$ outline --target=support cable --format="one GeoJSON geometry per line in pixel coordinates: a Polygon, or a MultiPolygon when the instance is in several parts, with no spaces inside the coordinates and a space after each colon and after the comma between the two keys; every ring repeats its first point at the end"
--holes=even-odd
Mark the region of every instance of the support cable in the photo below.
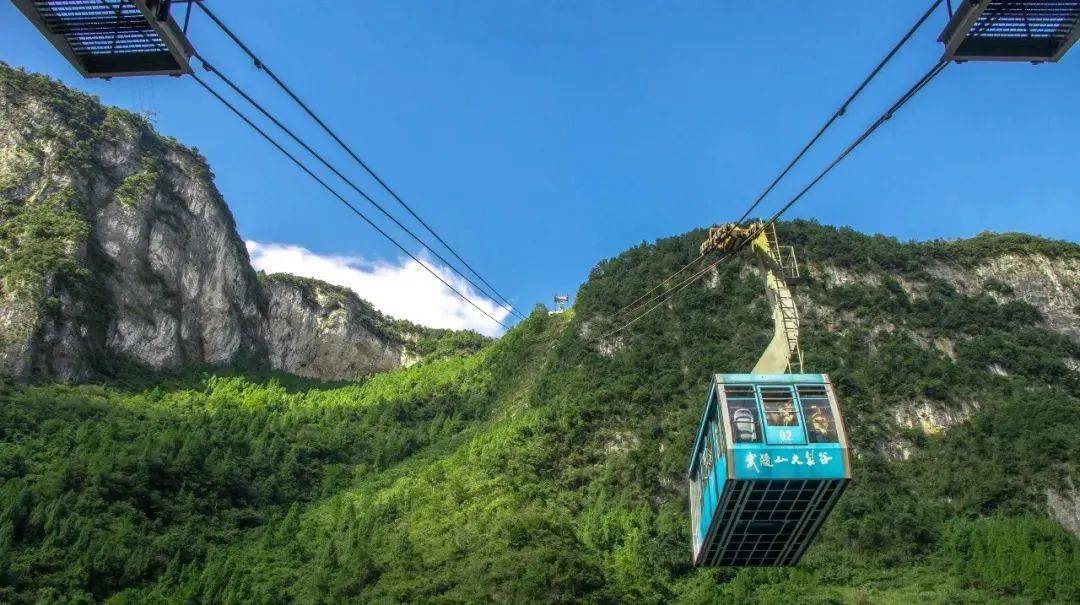
{"type": "Polygon", "coordinates": [[[498,305],[524,319],[523,315],[511,306],[505,304],[489,293],[466,274],[460,271],[437,251],[431,247],[352,181],[272,114],[200,54],[195,52],[194,56],[199,59],[206,71],[214,74],[231,89],[240,96],[350,187],[424,248],[430,252],[450,269],[464,279],[478,291],[498,305]]]}
{"type": "MultiPolygon", "coordinates": [[[[847,109],[872,81],[939,7],[943,0],[935,0],[923,14],[879,62],[876,66],[841,104],[837,109],[776,177],[768,185],[748,208],[734,223],[742,223],[761,203],[838,119],[846,114],[847,109]]],[[[612,317],[616,317],[636,307],[646,305],[666,294],[663,292],[639,306],[641,301],[689,268],[704,258],[703,254],[667,277],[643,295],[616,311],[612,317]]]]}
{"type": "Polygon", "coordinates": [[[363,213],[274,139],[194,73],[189,75],[220,102],[246,123],[279,151],[370,226],[442,283],[460,298],[468,303],[490,319],[504,328],[509,329],[507,325],[483,309],[475,302],[461,292],[435,271],[403,246],[371,220],[363,213]]]}
{"type": "MultiPolygon", "coordinates": [[[[633,309],[640,302],[646,299],[653,292],[661,288],[666,284],[681,274],[689,268],[704,259],[705,255],[700,255],[664,279],[648,291],[630,303],[624,306],[615,312],[612,317],[617,317],[624,312],[633,309]]],[[[659,296],[664,295],[661,293],[642,304],[647,304],[659,296]]]]}
{"type": "Polygon", "coordinates": [[[870,73],[848,97],[780,173],[772,181],[735,223],[742,223],[764,199],[803,157],[833,124],[838,119],[844,115],[850,105],[879,73],[891,60],[941,4],[942,0],[935,0],[920,18],[892,48],[870,73]]]}
{"type": "Polygon", "coordinates": [[[193,0],[206,15],[252,60],[256,68],[265,72],[283,92],[287,94],[313,120],[360,166],[390,195],[468,270],[472,273],[505,303],[512,306],[509,300],[500,293],[426,222],[346,143],[304,102],[245,44],[205,5],[203,0],[193,0]]]}
{"type": "Polygon", "coordinates": [[[183,23],[182,31],[186,36],[189,28],[191,13],[192,12],[191,5],[191,1],[189,1],[186,8],[185,15],[183,23]]]}
{"type": "Polygon", "coordinates": [[[765,229],[773,224],[841,162],[847,157],[888,120],[948,66],[948,61],[939,61],[868,127],[846,148],[812,180],[783,206],[744,239],[730,252],[700,271],[694,274],[666,293],[658,297],[658,301],[636,317],[603,335],[601,339],[607,338],[624,330],[667,302],[672,296],[703,276],[710,270],[737,254],[765,229]]]}
{"type": "MultiPolygon", "coordinates": [[[[883,124],[887,121],[948,66],[948,61],[941,61],[931,69],[853,142],[797,194],[778,210],[762,225],[761,230],[773,224],[808,192],[836,166],[878,129],[883,124]]],[[[747,245],[753,238],[747,238],[740,247],[747,245]]]]}
{"type": "Polygon", "coordinates": [[[696,273],[685,279],[674,287],[661,295],[654,298],[653,301],[663,296],[663,300],[661,300],[630,320],[617,328],[606,333],[599,338],[602,340],[614,335],[624,330],[651,313],[668,301],[676,294],[725,261],[736,253],[737,249],[724,255],[696,273]]]}

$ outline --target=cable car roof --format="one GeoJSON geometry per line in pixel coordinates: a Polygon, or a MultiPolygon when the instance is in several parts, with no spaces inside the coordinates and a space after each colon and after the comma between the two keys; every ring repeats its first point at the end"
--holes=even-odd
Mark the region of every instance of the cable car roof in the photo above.
{"type": "Polygon", "coordinates": [[[947,47],[943,59],[962,61],[1006,61],[1057,62],[1080,37],[1080,0],[963,0],[939,38],[947,47]]]}
{"type": "Polygon", "coordinates": [[[193,50],[185,35],[168,14],[169,0],[12,0],[23,13],[84,77],[107,77],[149,75],[178,75],[192,72],[187,61],[193,50]]]}

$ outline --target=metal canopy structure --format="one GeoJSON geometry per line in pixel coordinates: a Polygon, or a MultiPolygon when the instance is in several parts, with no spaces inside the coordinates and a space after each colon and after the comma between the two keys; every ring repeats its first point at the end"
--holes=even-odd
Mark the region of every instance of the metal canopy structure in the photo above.
{"type": "Polygon", "coordinates": [[[952,16],[939,39],[946,47],[943,59],[953,61],[1010,61],[1057,62],[1080,37],[1080,0],[964,0],[952,16]]]}
{"type": "Polygon", "coordinates": [[[15,5],[84,77],[106,78],[124,76],[157,75],[179,75],[191,72],[188,60],[194,51],[185,35],[169,15],[170,0],[12,0],[15,5]]]}

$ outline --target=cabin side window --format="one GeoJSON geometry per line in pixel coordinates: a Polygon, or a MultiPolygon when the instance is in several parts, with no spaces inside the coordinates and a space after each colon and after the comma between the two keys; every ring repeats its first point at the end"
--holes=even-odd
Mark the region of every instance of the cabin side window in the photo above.
{"type": "Polygon", "coordinates": [[[793,396],[790,387],[761,386],[760,390],[767,424],[771,426],[795,426],[799,424],[793,396]]]}
{"type": "Polygon", "coordinates": [[[726,386],[725,393],[730,425],[732,429],[732,438],[734,443],[760,443],[762,439],[760,422],[753,386],[726,386]]]}
{"type": "Polygon", "coordinates": [[[699,461],[699,476],[703,482],[707,480],[711,474],[714,461],[712,432],[710,423],[710,431],[706,434],[699,461]]]}
{"type": "Polygon", "coordinates": [[[834,443],[838,441],[833,407],[830,401],[827,390],[824,385],[798,385],[797,390],[806,426],[807,437],[810,443],[834,443]]]}

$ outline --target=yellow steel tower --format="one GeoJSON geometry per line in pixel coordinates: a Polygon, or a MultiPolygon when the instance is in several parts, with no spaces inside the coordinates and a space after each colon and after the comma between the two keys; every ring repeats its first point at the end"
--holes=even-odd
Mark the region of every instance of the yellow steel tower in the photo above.
{"type": "Polygon", "coordinates": [[[711,228],[706,240],[701,246],[701,254],[735,252],[747,239],[757,259],[765,280],[766,294],[772,308],[774,324],[774,334],[769,344],[752,370],[753,374],[774,374],[793,373],[793,364],[798,373],[802,373],[803,367],[802,355],[798,340],[799,330],[799,317],[793,294],[794,283],[800,275],[793,247],[780,245],[776,234],[775,225],[756,222],[744,227],[731,223],[711,228]]]}

